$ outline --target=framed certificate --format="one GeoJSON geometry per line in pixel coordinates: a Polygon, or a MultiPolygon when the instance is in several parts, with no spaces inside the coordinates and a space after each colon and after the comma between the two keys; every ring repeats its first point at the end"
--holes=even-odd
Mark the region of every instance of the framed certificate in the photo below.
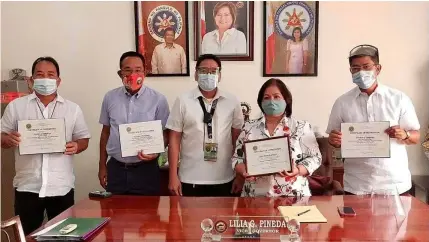
{"type": "Polygon", "coordinates": [[[18,132],[21,136],[21,141],[19,144],[19,154],[22,155],[38,154],[55,153],[62,153],[66,151],[65,119],[43,119],[41,120],[24,120],[18,121],[18,132]]]}
{"type": "Polygon", "coordinates": [[[123,124],[119,125],[120,140],[122,157],[137,156],[138,152],[143,151],[144,154],[150,154],[163,153],[165,150],[164,144],[163,131],[162,127],[161,120],[154,121],[142,122],[137,123],[123,124]]]}
{"type": "Polygon", "coordinates": [[[341,130],[342,135],[341,144],[341,158],[390,158],[390,136],[384,131],[390,127],[390,122],[386,121],[381,122],[373,122],[351,123],[341,123],[341,130]]]}
{"type": "Polygon", "coordinates": [[[246,158],[246,172],[251,176],[267,175],[284,171],[292,171],[292,163],[289,136],[282,136],[267,139],[263,139],[248,141],[244,143],[244,147],[246,158]]]}

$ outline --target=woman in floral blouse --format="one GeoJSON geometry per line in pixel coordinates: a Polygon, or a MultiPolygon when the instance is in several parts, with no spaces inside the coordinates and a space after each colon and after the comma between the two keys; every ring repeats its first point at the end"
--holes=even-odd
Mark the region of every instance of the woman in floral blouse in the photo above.
{"type": "Polygon", "coordinates": [[[424,151],[425,154],[428,159],[429,159],[429,127],[428,127],[426,135],[423,143],[422,144],[424,151]]]}
{"type": "Polygon", "coordinates": [[[315,136],[309,123],[305,121],[297,120],[291,117],[292,111],[292,97],[290,92],[281,80],[272,78],[265,82],[261,88],[258,95],[258,104],[264,115],[258,119],[245,124],[237,140],[235,153],[232,159],[233,167],[237,174],[241,175],[246,178],[245,184],[242,192],[242,196],[267,196],[271,197],[278,196],[293,196],[297,197],[306,196],[311,196],[307,177],[320,166],[322,158],[315,136]],[[293,162],[293,168],[291,172],[286,171],[273,175],[254,177],[249,177],[246,172],[245,163],[245,154],[243,150],[244,142],[252,140],[275,137],[286,135],[290,135],[290,145],[293,162]]]}

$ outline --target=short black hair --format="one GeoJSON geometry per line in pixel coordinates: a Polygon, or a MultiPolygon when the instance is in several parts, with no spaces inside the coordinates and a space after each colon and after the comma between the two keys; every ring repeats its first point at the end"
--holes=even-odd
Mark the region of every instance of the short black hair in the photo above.
{"type": "Polygon", "coordinates": [[[40,57],[35,60],[32,65],[32,75],[34,75],[35,69],[37,64],[43,61],[49,62],[52,63],[55,67],[57,72],[58,78],[60,75],[60,71],[58,62],[52,57],[48,56],[44,56],[46,57],[40,57]]]}
{"type": "Polygon", "coordinates": [[[204,54],[199,56],[196,63],[196,67],[194,68],[198,68],[200,65],[202,61],[209,59],[214,60],[217,64],[219,68],[220,71],[221,69],[221,62],[220,58],[215,55],[211,54],[204,54]]]}
{"type": "Polygon", "coordinates": [[[130,51],[123,53],[121,57],[120,56],[119,67],[122,68],[122,62],[123,62],[125,58],[130,57],[137,57],[141,59],[144,67],[145,67],[145,59],[143,55],[135,51],[130,51]]]}
{"type": "Polygon", "coordinates": [[[285,110],[286,117],[290,117],[292,114],[292,97],[291,93],[285,84],[279,79],[275,78],[271,78],[264,83],[260,89],[258,95],[257,102],[262,112],[264,112],[262,108],[262,103],[266,89],[271,86],[277,86],[280,91],[287,104],[285,110]]]}

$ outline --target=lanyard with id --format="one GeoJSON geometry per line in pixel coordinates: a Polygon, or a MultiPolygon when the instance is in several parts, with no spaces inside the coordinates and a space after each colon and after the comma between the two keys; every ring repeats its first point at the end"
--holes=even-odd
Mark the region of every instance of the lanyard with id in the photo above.
{"type": "Polygon", "coordinates": [[[218,147],[217,143],[213,143],[213,117],[217,104],[218,99],[215,99],[212,104],[210,112],[207,112],[202,96],[201,95],[198,99],[202,108],[204,115],[203,121],[206,126],[207,124],[207,134],[208,142],[206,142],[206,138],[204,134],[204,147],[203,145],[204,159],[206,161],[210,161],[215,162],[217,159],[217,151],[218,147]]]}
{"type": "MultiPolygon", "coordinates": [[[[53,110],[50,117],[48,116],[48,119],[52,119],[53,116],[57,105],[57,101],[56,101],[54,106],[53,109],[53,110]]],[[[36,105],[37,105],[39,109],[41,114],[42,114],[43,119],[46,119],[40,106],[37,102],[36,105]]],[[[49,115],[49,111],[48,110],[48,115],[49,115]]]]}

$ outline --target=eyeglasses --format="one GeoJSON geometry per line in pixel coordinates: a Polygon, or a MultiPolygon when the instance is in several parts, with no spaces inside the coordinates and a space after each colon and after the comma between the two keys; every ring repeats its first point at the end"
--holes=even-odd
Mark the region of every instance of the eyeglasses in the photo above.
{"type": "Polygon", "coordinates": [[[121,70],[122,74],[125,75],[130,75],[134,73],[140,74],[144,74],[146,72],[143,70],[137,70],[127,69],[125,70],[121,70]]]}
{"type": "Polygon", "coordinates": [[[198,74],[217,74],[221,71],[220,70],[217,66],[217,68],[210,68],[200,67],[196,69],[198,74]]]}
{"type": "Polygon", "coordinates": [[[378,48],[374,46],[366,44],[362,45],[359,45],[355,47],[351,50],[349,54],[349,58],[355,56],[371,56],[379,58],[378,48]]]}
{"type": "Polygon", "coordinates": [[[350,71],[353,73],[359,72],[361,70],[368,71],[372,70],[374,66],[378,66],[378,64],[365,64],[367,65],[359,66],[354,66],[350,67],[350,71]]]}

